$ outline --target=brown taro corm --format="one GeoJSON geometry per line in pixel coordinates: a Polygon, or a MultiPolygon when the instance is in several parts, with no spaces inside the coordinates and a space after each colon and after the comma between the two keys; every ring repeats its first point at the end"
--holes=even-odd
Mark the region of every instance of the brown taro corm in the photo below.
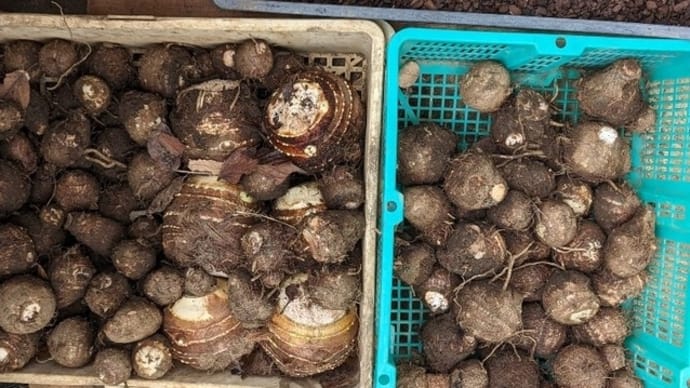
{"type": "Polygon", "coordinates": [[[445,178],[443,188],[450,201],[461,210],[476,210],[489,208],[503,201],[508,191],[508,185],[506,181],[496,168],[490,157],[486,155],[473,152],[467,152],[458,155],[450,161],[450,169],[445,178]]]}
{"type": "Polygon", "coordinates": [[[569,139],[565,142],[564,151],[564,159],[566,170],[570,173],[580,177],[584,180],[593,183],[599,183],[619,178],[628,172],[631,167],[630,144],[620,135],[616,129],[607,123],[595,121],[581,121],[569,132],[569,139]]]}
{"type": "Polygon", "coordinates": [[[554,200],[546,200],[539,205],[537,210],[536,221],[534,228],[535,235],[544,243],[549,246],[556,248],[565,246],[575,238],[577,233],[577,219],[571,208],[566,204],[560,201],[554,200]]]}
{"type": "Polygon", "coordinates": [[[576,325],[585,323],[594,317],[598,311],[600,306],[599,300],[592,288],[590,278],[581,272],[573,271],[556,271],[551,276],[544,287],[542,298],[542,303],[547,314],[550,318],[565,325],[576,325]]]}
{"type": "Polygon", "coordinates": [[[513,336],[519,331],[522,325],[522,296],[510,289],[503,290],[501,285],[487,281],[473,281],[466,285],[456,294],[455,301],[459,311],[456,318],[458,323],[467,333],[482,341],[493,343],[501,343],[513,336]]]}
{"type": "Polygon", "coordinates": [[[426,243],[420,242],[400,247],[396,256],[394,265],[395,275],[402,281],[409,285],[414,286],[420,285],[430,277],[433,270],[436,259],[434,249],[426,243]]]}
{"type": "Polygon", "coordinates": [[[549,318],[539,303],[525,303],[522,307],[522,318],[524,333],[520,334],[513,342],[520,348],[536,356],[546,358],[555,355],[558,351],[566,342],[568,338],[568,334],[567,327],[549,318]]]}
{"type": "Polygon", "coordinates": [[[555,381],[559,387],[568,388],[579,388],[583,387],[602,388],[607,387],[607,382],[608,368],[604,359],[596,348],[588,345],[572,344],[561,349],[553,360],[553,374],[555,381]]]}
{"type": "Polygon", "coordinates": [[[600,268],[603,262],[603,256],[602,252],[606,239],[606,235],[600,227],[594,222],[587,220],[581,220],[578,226],[576,235],[572,241],[560,250],[554,251],[554,261],[560,263],[564,268],[576,270],[587,273],[592,272],[600,268]]]}
{"type": "Polygon", "coordinates": [[[422,124],[408,127],[400,132],[398,147],[398,178],[403,185],[433,184],[439,182],[443,177],[447,169],[450,158],[456,148],[458,137],[449,130],[434,123],[424,123],[422,124]]]}
{"type": "Polygon", "coordinates": [[[0,217],[20,209],[28,200],[31,192],[31,183],[22,171],[12,162],[0,160],[0,217]]]}
{"type": "Polygon", "coordinates": [[[452,230],[452,206],[442,189],[435,186],[429,186],[428,185],[407,187],[404,191],[404,199],[405,203],[404,214],[405,218],[420,234],[423,240],[434,246],[441,246],[445,245],[452,230]]]}
{"type": "Polygon", "coordinates": [[[606,240],[603,251],[605,268],[615,275],[623,278],[633,276],[644,270],[655,256],[657,248],[655,233],[655,216],[654,209],[650,206],[645,206],[640,208],[634,216],[627,222],[613,229],[606,240]]]}
{"type": "Polygon", "coordinates": [[[150,300],[160,306],[166,306],[175,302],[182,297],[184,290],[184,284],[185,280],[182,274],[175,268],[168,266],[163,266],[148,273],[143,280],[141,284],[142,293],[150,300]]]}
{"type": "Polygon", "coordinates": [[[530,388],[539,386],[540,374],[538,364],[529,355],[521,351],[514,351],[511,349],[502,349],[493,354],[485,363],[485,366],[488,374],[490,387],[497,387],[530,388]]]}
{"type": "Polygon", "coordinates": [[[53,318],[57,308],[57,304],[54,292],[48,283],[32,275],[19,275],[0,283],[0,311],[4,312],[0,317],[0,329],[13,334],[29,334],[38,332],[47,326],[53,318]]]}
{"type": "Polygon", "coordinates": [[[111,347],[100,350],[96,355],[94,362],[94,367],[96,374],[100,381],[107,385],[118,385],[126,382],[131,375],[132,367],[129,350],[111,347]]]}
{"type": "Polygon", "coordinates": [[[458,326],[452,314],[449,313],[431,318],[425,322],[420,332],[421,340],[423,344],[426,363],[430,370],[439,373],[448,373],[459,362],[471,355],[474,351],[477,345],[477,340],[473,337],[466,334],[463,329],[458,326]]]}
{"type": "Polygon", "coordinates": [[[533,203],[527,195],[517,190],[510,190],[504,200],[497,205],[487,210],[487,219],[496,226],[503,229],[526,230],[532,224],[533,218],[533,203]]]}
{"type": "Polygon", "coordinates": [[[578,342],[598,346],[602,346],[608,344],[622,344],[624,340],[629,334],[629,330],[625,314],[619,308],[603,307],[599,311],[592,319],[581,325],[576,325],[571,328],[573,336],[578,342]]]}
{"type": "Polygon", "coordinates": [[[496,111],[504,102],[512,92],[512,86],[509,72],[502,64],[492,61],[482,61],[474,64],[462,78],[460,85],[460,92],[463,102],[470,107],[484,113],[496,111]]]}
{"type": "Polygon", "coordinates": [[[499,272],[505,261],[506,257],[505,244],[501,235],[496,229],[485,224],[476,224],[460,222],[455,227],[451,234],[445,247],[437,249],[437,261],[446,269],[465,278],[485,274],[492,271],[499,272]]]}
{"type": "Polygon", "coordinates": [[[416,297],[419,297],[432,314],[440,314],[449,310],[453,302],[453,297],[456,287],[460,284],[460,280],[458,276],[448,271],[439,265],[435,265],[429,277],[419,285],[414,288],[416,297]]]}
{"type": "Polygon", "coordinates": [[[592,205],[592,213],[596,222],[605,230],[609,232],[616,227],[631,219],[635,213],[641,206],[641,201],[631,186],[624,182],[622,183],[616,183],[615,186],[610,183],[603,183],[598,186],[594,193],[592,205]]]}
{"type": "Polygon", "coordinates": [[[258,39],[248,39],[241,42],[237,45],[236,51],[234,56],[235,66],[242,78],[255,79],[260,79],[268,74],[273,67],[274,61],[273,52],[268,42],[258,39]]]}
{"type": "Polygon", "coordinates": [[[82,367],[90,362],[93,354],[94,330],[90,323],[85,318],[79,317],[73,317],[64,320],[57,325],[50,333],[47,339],[48,350],[54,362],[62,366],[70,368],[77,368],[82,367]]]}
{"type": "Polygon", "coordinates": [[[521,191],[530,197],[536,197],[543,198],[548,196],[556,187],[554,174],[552,170],[540,161],[527,159],[518,159],[507,163],[499,169],[511,189],[517,190],[521,191]]]}

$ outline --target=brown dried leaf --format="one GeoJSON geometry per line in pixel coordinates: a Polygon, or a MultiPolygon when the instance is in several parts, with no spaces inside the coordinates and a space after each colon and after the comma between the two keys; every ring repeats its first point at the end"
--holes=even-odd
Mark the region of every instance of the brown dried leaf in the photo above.
{"type": "Polygon", "coordinates": [[[306,174],[306,172],[295,165],[290,161],[277,164],[266,164],[258,165],[254,173],[263,175],[266,178],[272,180],[275,185],[279,184],[283,182],[293,173],[297,173],[306,174]]]}
{"type": "Polygon", "coordinates": [[[152,159],[161,165],[171,170],[175,170],[180,167],[183,153],[185,148],[184,144],[177,138],[171,134],[169,128],[163,124],[161,124],[158,129],[152,132],[147,143],[147,151],[152,159]]]}
{"type": "Polygon", "coordinates": [[[257,150],[248,148],[241,148],[232,152],[223,163],[219,176],[222,179],[234,184],[238,184],[243,175],[250,174],[257,170],[258,162],[255,156],[257,150]]]}
{"type": "Polygon", "coordinates": [[[188,170],[192,172],[204,172],[208,173],[212,175],[219,175],[223,164],[224,163],[213,160],[201,159],[192,159],[188,161],[187,166],[188,170]]]}
{"type": "Polygon", "coordinates": [[[149,206],[147,210],[148,214],[162,213],[168,206],[172,202],[174,198],[180,191],[184,183],[185,177],[177,177],[164,189],[159,192],[154,198],[149,206]]]}
{"type": "Polygon", "coordinates": [[[15,71],[5,75],[2,85],[0,85],[0,99],[13,101],[20,105],[25,111],[28,106],[30,101],[30,90],[31,92],[29,81],[30,77],[27,71],[21,70],[15,71]]]}

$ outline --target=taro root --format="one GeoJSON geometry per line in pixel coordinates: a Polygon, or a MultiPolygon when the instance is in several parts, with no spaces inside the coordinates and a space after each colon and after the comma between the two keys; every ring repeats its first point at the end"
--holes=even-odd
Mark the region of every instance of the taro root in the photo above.
{"type": "Polygon", "coordinates": [[[283,173],[281,172],[262,170],[257,169],[255,172],[242,176],[240,183],[248,193],[258,200],[263,201],[269,201],[277,199],[285,194],[290,189],[290,176],[285,177],[283,173]],[[275,175],[281,175],[278,177],[275,175]]]}
{"type": "Polygon", "coordinates": [[[508,184],[511,189],[522,191],[530,197],[536,197],[543,198],[549,195],[555,188],[555,180],[553,172],[543,163],[535,160],[529,160],[516,160],[508,163],[500,169],[508,184]]]}
{"type": "Polygon", "coordinates": [[[467,387],[478,388],[489,388],[489,379],[488,374],[483,364],[479,360],[473,359],[460,362],[453,370],[450,375],[450,388],[463,388],[467,387]]]}
{"type": "Polygon", "coordinates": [[[566,343],[567,337],[567,327],[549,318],[539,303],[527,303],[522,306],[522,320],[524,333],[519,335],[514,342],[519,347],[538,357],[547,358],[554,355],[566,343]]]}
{"type": "Polygon", "coordinates": [[[17,334],[28,334],[37,332],[47,326],[54,316],[56,309],[56,301],[54,293],[47,282],[30,275],[24,275],[14,277],[0,284],[0,321],[0,328],[8,333],[17,334]]]}
{"type": "Polygon", "coordinates": [[[398,176],[401,184],[406,185],[433,184],[439,182],[444,176],[451,156],[456,149],[458,137],[449,130],[433,123],[424,123],[419,125],[407,127],[399,133],[398,148],[398,176]]]}
{"type": "Polygon", "coordinates": [[[146,144],[150,135],[153,130],[166,121],[167,111],[165,100],[155,94],[137,91],[127,91],[121,98],[118,113],[120,120],[130,136],[137,144],[142,145],[146,144]]]}
{"type": "Polygon", "coordinates": [[[436,260],[434,249],[425,243],[416,243],[400,248],[396,255],[394,265],[395,275],[406,284],[413,286],[417,286],[421,284],[431,276],[436,260]]]}
{"type": "Polygon", "coordinates": [[[455,292],[455,288],[459,285],[460,281],[457,275],[453,274],[441,266],[435,265],[429,277],[415,288],[415,293],[422,301],[432,314],[438,314],[446,312],[450,309],[452,303],[452,298],[455,292]]]}
{"type": "Polygon", "coordinates": [[[525,230],[531,225],[533,218],[532,203],[528,196],[521,192],[516,190],[510,190],[502,202],[493,207],[488,209],[487,214],[488,220],[498,227],[504,229],[525,230]]]}
{"type": "Polygon", "coordinates": [[[21,133],[17,133],[13,137],[2,142],[0,142],[0,157],[14,162],[18,164],[24,172],[31,174],[37,169],[38,165],[39,157],[33,144],[25,134],[21,133]]]}
{"type": "Polygon", "coordinates": [[[129,186],[127,185],[109,186],[101,193],[98,204],[98,208],[101,214],[122,223],[129,223],[130,219],[130,213],[140,208],[140,203],[129,186]]]}
{"type": "Polygon", "coordinates": [[[211,293],[201,297],[194,297],[184,296],[171,306],[165,309],[164,316],[163,331],[170,340],[173,358],[196,369],[215,371],[220,371],[237,362],[243,356],[251,353],[255,345],[255,336],[253,332],[242,327],[241,323],[231,315],[227,294],[223,287],[219,286],[211,293]]]}
{"type": "Polygon", "coordinates": [[[171,304],[178,300],[183,295],[185,279],[179,271],[169,266],[164,266],[149,273],[143,280],[141,287],[143,295],[155,303],[161,306],[166,306],[171,304]]]}
{"type": "Polygon", "coordinates": [[[361,291],[361,280],[355,270],[345,268],[332,267],[311,275],[307,283],[307,290],[313,302],[324,308],[334,310],[346,310],[353,307],[359,299],[361,291]]]}
{"type": "Polygon", "coordinates": [[[169,185],[176,176],[174,172],[158,163],[154,160],[145,152],[141,152],[134,156],[130,163],[127,178],[130,187],[137,198],[147,201],[153,199],[158,193],[169,185]]]}
{"type": "Polygon", "coordinates": [[[649,206],[644,206],[638,210],[631,220],[612,230],[607,239],[603,250],[604,262],[606,269],[616,276],[624,278],[636,275],[645,269],[654,257],[657,250],[655,234],[655,217],[654,210],[649,206]]]}
{"type": "Polygon", "coordinates": [[[593,118],[602,120],[617,126],[623,125],[635,119],[643,107],[642,94],[640,88],[640,80],[642,76],[642,70],[638,61],[634,59],[623,59],[615,62],[606,68],[588,75],[579,81],[577,88],[577,98],[580,107],[584,113],[593,118]]]}
{"type": "Polygon", "coordinates": [[[278,299],[278,308],[267,325],[268,334],[259,344],[276,363],[280,370],[287,375],[297,377],[309,376],[334,369],[344,363],[355,347],[359,325],[356,309],[340,310],[326,309],[312,303],[304,286],[307,276],[297,275],[285,281],[281,287],[278,299]]]}
{"type": "Polygon", "coordinates": [[[249,273],[241,270],[236,270],[227,274],[227,285],[228,303],[231,315],[237,320],[241,322],[244,327],[249,328],[254,328],[263,326],[271,317],[276,307],[269,297],[263,295],[263,291],[260,285],[253,282],[249,273]]]}
{"type": "Polygon", "coordinates": [[[609,183],[603,183],[595,189],[592,207],[592,212],[595,220],[603,229],[610,232],[614,228],[630,220],[641,205],[641,201],[632,188],[626,183],[617,184],[615,187],[609,183]]]}
{"type": "Polygon", "coordinates": [[[289,246],[291,242],[296,236],[295,230],[289,226],[274,222],[262,222],[252,226],[242,237],[241,242],[242,251],[249,260],[249,267],[254,275],[265,274],[274,271],[279,271],[287,268],[289,258],[291,257],[289,246]]]}
{"type": "Polygon", "coordinates": [[[443,187],[450,201],[462,210],[478,210],[492,207],[501,202],[507,194],[508,190],[507,183],[497,170],[489,157],[485,155],[468,152],[455,157],[450,163],[450,171],[446,176],[443,187]]]}
{"type": "Polygon", "coordinates": [[[587,273],[595,271],[601,266],[603,259],[602,248],[606,240],[606,235],[596,223],[588,220],[582,220],[577,228],[577,232],[573,240],[565,246],[556,250],[554,254],[554,260],[562,265],[564,268],[576,270],[587,273]]]}
{"type": "Polygon", "coordinates": [[[150,270],[154,268],[156,264],[156,252],[154,248],[142,244],[134,240],[122,240],[113,247],[112,252],[111,259],[114,266],[121,274],[130,279],[136,280],[140,279],[147,274],[150,270]]]}
{"type": "Polygon", "coordinates": [[[31,361],[38,351],[38,346],[40,334],[24,334],[26,335],[13,334],[0,330],[0,373],[4,373],[21,369],[31,361]]]}
{"type": "Polygon", "coordinates": [[[237,45],[236,52],[234,56],[235,67],[239,73],[243,78],[260,79],[269,73],[273,66],[274,60],[272,50],[267,42],[259,39],[248,39],[241,42],[237,45]]]}
{"type": "Polygon", "coordinates": [[[512,86],[509,72],[502,64],[492,61],[482,61],[473,64],[469,71],[463,76],[460,85],[460,94],[464,103],[470,107],[483,113],[497,111],[512,92],[512,86]]]}
{"type": "Polygon", "coordinates": [[[97,213],[91,212],[73,212],[68,214],[65,223],[65,229],[77,239],[77,240],[91,249],[96,253],[103,256],[109,256],[113,248],[124,237],[124,229],[121,224],[111,219],[104,217],[97,213]]]}
{"type": "Polygon", "coordinates": [[[98,203],[100,192],[100,185],[95,177],[87,172],[79,170],[67,170],[57,181],[55,191],[55,200],[65,212],[71,212],[75,210],[94,210],[98,209],[98,203]]]}
{"type": "Polygon", "coordinates": [[[60,39],[55,39],[43,45],[39,52],[38,62],[41,70],[44,74],[50,77],[59,77],[68,72],[79,59],[79,54],[73,42],[60,39]]]}
{"type": "Polygon", "coordinates": [[[274,202],[272,216],[291,225],[299,225],[303,219],[310,215],[325,211],[327,208],[326,204],[317,182],[307,182],[292,187],[283,195],[274,202]]]}
{"type": "Polygon", "coordinates": [[[592,279],[594,288],[603,306],[618,306],[630,298],[640,295],[649,278],[647,271],[642,271],[635,275],[625,278],[620,278],[605,269],[593,274],[592,279]]]}
{"type": "Polygon", "coordinates": [[[7,100],[0,100],[0,140],[8,139],[14,136],[24,124],[24,113],[22,108],[18,104],[13,101],[7,100]]]}
{"type": "Polygon", "coordinates": [[[137,298],[135,297],[128,300],[121,305],[114,315],[105,322],[102,330],[104,335],[110,342],[118,344],[126,344],[139,341],[154,334],[161,326],[163,317],[159,309],[151,302],[143,298],[137,298]]]}
{"type": "Polygon", "coordinates": [[[531,265],[516,269],[513,270],[509,283],[512,288],[517,292],[522,294],[525,302],[539,301],[541,299],[543,288],[551,274],[553,270],[553,268],[547,265],[541,264],[536,265],[531,265]]]}
{"type": "Polygon", "coordinates": [[[550,318],[564,325],[578,325],[586,322],[596,315],[599,309],[600,303],[597,295],[592,291],[590,278],[585,275],[576,271],[558,271],[553,273],[544,287],[542,299],[542,303],[546,312],[550,318]]]}
{"type": "Polygon", "coordinates": [[[647,133],[654,132],[657,118],[656,110],[648,105],[645,105],[634,120],[626,125],[625,128],[630,131],[634,133],[647,133]]]}
{"type": "Polygon", "coordinates": [[[113,315],[130,295],[131,289],[127,280],[124,276],[119,273],[113,272],[101,272],[93,277],[85,293],[84,300],[87,305],[92,312],[102,318],[107,318],[113,315]]]}
{"type": "Polygon", "coordinates": [[[180,91],[177,95],[175,108],[171,115],[171,124],[174,134],[186,145],[185,154],[190,158],[207,159],[223,161],[234,151],[239,148],[257,146],[261,140],[260,134],[258,130],[261,113],[248,87],[238,81],[233,81],[216,79],[197,84],[180,91]]]}
{"type": "Polygon", "coordinates": [[[332,170],[325,173],[319,181],[319,187],[322,194],[327,205],[330,209],[337,209],[354,210],[360,208],[365,200],[365,189],[363,180],[358,176],[349,168],[342,166],[335,166],[332,170]]]}
{"type": "Polygon", "coordinates": [[[89,146],[91,142],[91,125],[88,119],[84,116],[80,114],[71,114],[66,120],[51,124],[50,128],[46,132],[42,139],[41,146],[41,153],[46,162],[51,163],[59,167],[69,167],[75,164],[81,159],[84,152],[89,146]]]}
{"type": "Polygon", "coordinates": [[[358,242],[363,238],[365,226],[364,217],[361,212],[349,210],[329,210],[311,215],[305,219],[301,233],[301,237],[307,245],[307,250],[313,259],[320,263],[339,263],[344,261],[353,250],[358,242]]]}
{"type": "Polygon", "coordinates": [[[161,224],[159,220],[152,216],[142,216],[135,219],[130,225],[128,231],[128,236],[133,239],[137,240],[140,244],[154,247],[159,252],[162,243],[161,238],[161,224]]]}
{"type": "MultiPolygon", "coordinates": [[[[15,216],[10,220],[15,224],[24,228],[32,240],[35,251],[38,256],[50,255],[65,241],[66,233],[62,228],[62,224],[56,227],[54,224],[49,224],[44,221],[44,215],[54,210],[59,217],[51,217],[53,221],[64,220],[64,212],[55,205],[50,205],[41,210],[39,215],[32,211],[25,211],[15,216]]],[[[0,242],[0,262],[2,262],[2,256],[13,251],[12,249],[2,249],[3,242],[0,242]]],[[[13,264],[17,265],[23,262],[14,260],[13,264]]],[[[3,227],[0,227],[0,236],[2,236],[2,231],[3,227]]],[[[3,269],[0,269],[0,273],[2,273],[3,269]]]]}
{"type": "Polygon", "coordinates": [[[520,231],[515,231],[509,230],[502,233],[503,238],[508,252],[513,256],[514,265],[518,266],[529,261],[534,261],[545,260],[549,258],[551,254],[551,250],[549,246],[536,239],[531,233],[520,231]]]}
{"type": "Polygon", "coordinates": [[[630,146],[626,140],[620,136],[617,130],[605,123],[593,121],[582,121],[572,131],[570,138],[564,148],[564,157],[565,165],[568,171],[577,175],[587,182],[598,183],[618,178],[628,172],[631,166],[630,146]]]}
{"type": "Polygon", "coordinates": [[[29,233],[22,227],[7,223],[8,224],[0,224],[0,277],[26,272],[38,261],[38,255],[35,249],[34,243],[29,233]]]}
{"type": "Polygon", "coordinates": [[[586,345],[580,345],[574,344],[566,347],[560,350],[553,361],[553,376],[557,385],[564,388],[579,388],[584,387],[599,388],[603,388],[607,387],[607,380],[608,370],[605,361],[596,348],[586,345]]]}
{"type": "Polygon", "coordinates": [[[89,73],[93,74],[105,80],[112,89],[117,90],[125,88],[134,78],[135,74],[135,70],[131,63],[131,54],[127,48],[109,44],[99,44],[93,51],[86,62],[89,73]]]}
{"type": "Polygon", "coordinates": [[[73,90],[75,97],[89,114],[96,115],[107,109],[111,101],[111,90],[107,83],[102,79],[96,76],[90,75],[85,75],[78,78],[73,87],[73,90]]]}
{"type": "Polygon", "coordinates": [[[432,371],[440,373],[448,373],[459,362],[466,358],[473,353],[477,345],[477,340],[473,337],[466,334],[456,323],[454,318],[449,314],[444,314],[432,318],[424,323],[420,334],[424,349],[426,364],[432,371]]]}
{"type": "Polygon", "coordinates": [[[212,276],[202,269],[195,267],[188,267],[185,272],[185,284],[184,295],[200,297],[210,293],[216,288],[216,278],[212,276]]]}
{"type": "Polygon", "coordinates": [[[31,193],[31,183],[27,176],[13,163],[8,161],[0,160],[0,217],[20,209],[28,200],[31,193]]]}
{"type": "Polygon", "coordinates": [[[459,311],[456,318],[458,323],[466,332],[480,340],[492,343],[500,343],[515,335],[522,325],[521,315],[522,311],[522,296],[510,289],[503,290],[500,285],[484,281],[475,281],[466,285],[456,294],[455,301],[459,311]]]}
{"type": "Polygon", "coordinates": [[[262,128],[270,144],[287,157],[296,165],[309,173],[317,173],[323,171],[326,167],[343,162],[358,163],[362,157],[362,141],[365,125],[364,115],[365,111],[358,94],[349,83],[340,77],[321,69],[309,69],[289,76],[281,86],[274,92],[267,102],[264,122],[262,128]]]}
{"type": "Polygon", "coordinates": [[[237,44],[227,43],[215,47],[210,51],[211,62],[214,70],[224,78],[229,79],[238,79],[235,56],[237,51],[237,44]]]}
{"type": "Polygon", "coordinates": [[[414,186],[405,188],[404,193],[404,214],[405,218],[412,226],[418,230],[424,241],[435,246],[441,246],[445,245],[453,229],[452,206],[442,189],[435,186],[414,186]]]}
{"type": "Polygon", "coordinates": [[[4,72],[9,73],[18,70],[24,70],[28,72],[32,82],[38,81],[41,71],[39,64],[39,52],[42,45],[38,42],[27,40],[15,40],[4,43],[4,53],[3,58],[4,72]]]}
{"type": "Polygon", "coordinates": [[[616,371],[625,368],[626,364],[626,358],[625,349],[623,345],[611,344],[606,344],[600,347],[599,346],[599,351],[605,360],[608,366],[609,371],[616,371]]]}
{"type": "Polygon", "coordinates": [[[577,220],[575,215],[571,208],[566,204],[560,201],[554,200],[546,200],[540,204],[536,213],[537,220],[534,229],[536,236],[544,243],[552,247],[562,247],[573,241],[577,234],[577,220]]]}
{"type": "Polygon", "coordinates": [[[233,270],[244,258],[241,247],[241,237],[258,219],[250,215],[259,212],[261,206],[253,198],[241,190],[239,186],[228,183],[211,176],[195,176],[187,179],[180,192],[166,210],[164,214],[162,229],[162,241],[165,254],[175,265],[186,267],[194,265],[199,266],[212,275],[221,275],[233,270]]]}
{"type": "Polygon", "coordinates": [[[438,249],[436,255],[439,263],[448,270],[461,276],[466,279],[475,276],[485,274],[493,270],[497,270],[504,264],[506,253],[503,239],[498,231],[484,224],[473,224],[460,222],[455,227],[449,238],[445,248],[438,249]]]}
{"type": "Polygon", "coordinates": [[[159,94],[167,98],[174,98],[178,90],[186,86],[195,71],[194,66],[193,59],[189,52],[183,47],[174,45],[157,45],[147,49],[139,60],[138,69],[138,76],[139,82],[142,88],[147,91],[159,94]]]}
{"type": "Polygon", "coordinates": [[[266,75],[261,78],[261,84],[270,91],[273,91],[281,85],[284,79],[297,72],[304,70],[305,66],[303,58],[293,52],[283,51],[274,53],[273,63],[273,67],[266,75]]]}
{"type": "Polygon", "coordinates": [[[397,388],[450,388],[450,379],[448,374],[437,374],[427,373],[426,370],[422,367],[410,364],[397,365],[397,388]]]}
{"type": "Polygon", "coordinates": [[[153,380],[162,378],[173,366],[173,359],[169,341],[160,334],[156,334],[137,343],[132,351],[131,358],[132,366],[138,377],[153,380]]]}
{"type": "Polygon", "coordinates": [[[607,344],[622,344],[624,339],[628,336],[629,332],[626,315],[619,309],[610,307],[600,308],[597,314],[584,324],[572,326],[572,331],[574,339],[579,342],[596,346],[601,346],[607,344]]]}
{"type": "Polygon", "coordinates": [[[576,179],[572,179],[566,176],[561,176],[556,182],[555,197],[570,206],[576,216],[583,216],[589,213],[593,200],[593,195],[592,188],[586,183],[576,179]]]}
{"type": "Polygon", "coordinates": [[[504,349],[497,352],[489,358],[484,364],[488,374],[490,387],[501,388],[531,388],[539,386],[540,378],[539,367],[536,362],[523,352],[504,349]]]}
{"type": "Polygon", "coordinates": [[[54,290],[58,308],[62,309],[80,300],[85,294],[88,286],[92,278],[96,273],[96,269],[87,255],[84,254],[78,245],[67,250],[59,256],[52,258],[49,273],[50,282],[54,290]]]}
{"type": "MultiPolygon", "coordinates": [[[[58,168],[54,165],[47,163],[45,163],[38,166],[38,168],[32,177],[32,184],[30,188],[30,194],[29,199],[31,203],[41,205],[47,203],[53,196],[57,172],[58,168]]],[[[3,168],[4,162],[0,161],[0,172],[3,168]]],[[[16,173],[17,168],[13,167],[16,173]]],[[[4,202],[0,202],[1,205],[4,202]]]]}
{"type": "Polygon", "coordinates": [[[107,385],[118,385],[126,382],[129,378],[131,376],[132,366],[130,359],[130,355],[127,350],[118,348],[106,348],[99,351],[96,355],[93,366],[100,381],[107,385]]]}
{"type": "Polygon", "coordinates": [[[618,370],[608,377],[608,383],[607,388],[643,388],[644,386],[643,382],[630,370],[618,370]]]}
{"type": "Polygon", "coordinates": [[[514,152],[528,145],[541,145],[545,130],[549,123],[550,115],[550,109],[549,104],[541,94],[529,88],[522,88],[510,102],[504,105],[496,112],[491,128],[491,138],[500,149],[506,152],[514,152]]]}
{"type": "MultiPolygon", "coordinates": [[[[108,159],[124,164],[128,163],[132,156],[136,151],[136,145],[132,140],[127,132],[122,127],[108,127],[101,131],[96,138],[94,146],[95,150],[99,152],[108,159]]],[[[92,161],[92,169],[102,176],[118,183],[126,180],[126,170],[121,166],[117,166],[106,168],[100,164],[92,161]]]]}
{"type": "Polygon", "coordinates": [[[62,366],[72,368],[79,368],[84,366],[90,362],[93,353],[94,337],[94,331],[90,324],[85,318],[77,317],[62,320],[50,333],[47,340],[48,350],[53,361],[62,366]]]}
{"type": "Polygon", "coordinates": [[[50,112],[48,102],[45,97],[35,90],[31,88],[29,105],[26,108],[24,114],[24,125],[30,132],[41,137],[48,129],[50,112]]]}

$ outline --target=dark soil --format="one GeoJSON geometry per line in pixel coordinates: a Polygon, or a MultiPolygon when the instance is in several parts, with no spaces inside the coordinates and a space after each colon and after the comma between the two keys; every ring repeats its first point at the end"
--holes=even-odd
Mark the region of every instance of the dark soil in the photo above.
{"type": "Polygon", "coordinates": [[[321,3],[399,8],[491,13],[532,16],[541,16],[586,19],[622,21],[672,25],[690,25],[690,0],[535,0],[382,0],[287,0],[291,2],[321,3]]]}

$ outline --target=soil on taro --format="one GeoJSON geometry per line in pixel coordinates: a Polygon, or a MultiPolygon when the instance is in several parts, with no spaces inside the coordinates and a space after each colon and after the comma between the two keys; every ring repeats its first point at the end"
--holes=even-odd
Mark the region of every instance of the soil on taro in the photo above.
{"type": "Polygon", "coordinates": [[[494,13],[533,16],[540,16],[619,21],[690,26],[690,0],[511,0],[365,0],[288,0],[294,2],[322,3],[401,8],[471,12],[494,13]]]}

